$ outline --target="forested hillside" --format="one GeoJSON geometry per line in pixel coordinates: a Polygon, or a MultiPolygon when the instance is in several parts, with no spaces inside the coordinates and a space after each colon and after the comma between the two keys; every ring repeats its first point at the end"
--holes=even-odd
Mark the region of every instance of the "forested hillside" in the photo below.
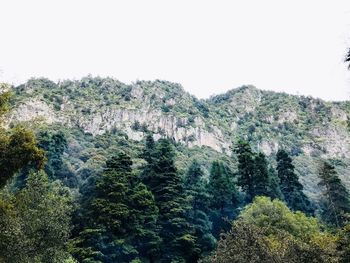
{"type": "Polygon", "coordinates": [[[14,88],[13,110],[8,116],[7,123],[15,124],[19,122],[41,127],[41,130],[62,130],[68,145],[63,158],[69,172],[73,173],[74,180],[84,178],[83,174],[100,167],[105,162],[105,158],[117,148],[125,146],[132,156],[136,157],[145,136],[150,131],[156,140],[162,137],[173,139],[178,144],[177,161],[179,170],[184,173],[191,160],[189,156],[199,161],[209,171],[209,163],[218,158],[225,160],[232,170],[236,171],[235,159],[230,157],[234,143],[240,138],[250,141],[254,150],[263,152],[272,159],[279,149],[287,149],[293,157],[297,172],[310,198],[317,199],[317,166],[318,158],[327,158],[335,165],[344,183],[350,186],[346,168],[349,163],[350,147],[349,124],[350,102],[327,102],[309,97],[297,96],[259,90],[251,86],[244,86],[206,100],[199,100],[184,91],[180,85],[164,81],[139,81],[130,85],[123,84],[115,79],[86,77],[78,81],[64,81],[56,83],[46,79],[33,79],[24,84],[14,88]]]}
{"type": "Polygon", "coordinates": [[[113,79],[88,76],[80,80],[67,80],[56,83],[47,79],[33,79],[15,88],[1,83],[0,110],[1,115],[0,158],[0,262],[148,262],[349,262],[350,254],[349,216],[350,210],[348,166],[350,162],[350,102],[328,102],[313,98],[259,90],[251,86],[244,86],[205,100],[200,100],[189,94],[178,84],[162,81],[139,81],[128,85],[113,79]]]}

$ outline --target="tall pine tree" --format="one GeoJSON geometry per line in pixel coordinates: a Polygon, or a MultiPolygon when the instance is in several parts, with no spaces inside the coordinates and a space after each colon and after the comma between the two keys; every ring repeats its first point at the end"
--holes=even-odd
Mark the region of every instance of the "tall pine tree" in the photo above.
{"type": "Polygon", "coordinates": [[[168,139],[160,139],[155,146],[149,136],[146,142],[146,148],[143,153],[150,153],[146,159],[147,163],[143,172],[145,182],[155,197],[155,201],[159,211],[159,218],[158,223],[161,230],[160,235],[162,242],[160,248],[160,258],[161,262],[193,262],[199,252],[196,248],[195,241],[194,231],[187,220],[186,215],[189,208],[185,195],[184,185],[182,179],[178,173],[174,163],[175,155],[172,145],[168,139]],[[151,154],[153,157],[149,158],[151,154]]]}
{"type": "Polygon", "coordinates": [[[288,207],[295,211],[299,210],[304,212],[308,214],[312,214],[313,212],[310,202],[306,195],[303,192],[303,185],[299,182],[298,177],[294,170],[295,168],[292,162],[292,160],[288,154],[285,150],[279,150],[277,154],[277,166],[278,176],[280,180],[280,185],[282,193],[284,197],[285,202],[287,203],[288,207]]]}
{"type": "Polygon", "coordinates": [[[243,140],[239,140],[236,149],[235,147],[235,152],[238,158],[238,184],[246,194],[246,201],[251,202],[256,194],[255,190],[254,181],[255,170],[254,155],[252,151],[251,147],[248,142],[243,140]]]}
{"type": "Polygon", "coordinates": [[[134,259],[147,260],[152,263],[159,254],[159,246],[160,240],[157,227],[158,209],[155,204],[153,194],[138,179],[132,172],[132,162],[130,157],[124,153],[120,153],[114,156],[106,162],[106,169],[97,180],[94,196],[90,202],[90,206],[87,210],[92,212],[87,215],[90,221],[75,239],[73,243],[73,247],[72,251],[74,256],[81,261],[94,262],[129,262],[134,259]]]}
{"type": "Polygon", "coordinates": [[[323,162],[321,167],[319,171],[319,177],[320,181],[319,185],[321,186],[323,194],[325,200],[324,207],[322,214],[322,217],[325,222],[330,223],[338,227],[342,227],[346,222],[349,218],[350,212],[350,197],[348,191],[338,176],[334,166],[327,162],[323,162]]]}
{"type": "Polygon", "coordinates": [[[277,198],[282,200],[282,194],[279,185],[279,181],[272,167],[269,167],[266,157],[264,153],[258,153],[254,159],[255,166],[254,179],[254,183],[253,181],[255,191],[255,195],[266,196],[273,198],[277,198]]]}
{"type": "Polygon", "coordinates": [[[211,209],[210,217],[213,222],[213,233],[215,237],[219,237],[220,232],[223,230],[228,230],[230,227],[230,223],[227,219],[232,220],[236,216],[237,212],[236,208],[239,204],[239,199],[238,192],[235,185],[233,174],[228,167],[221,162],[217,161],[213,161],[211,169],[208,187],[208,191],[210,195],[210,200],[211,200],[209,204],[211,209]]]}
{"type": "Polygon", "coordinates": [[[204,174],[202,169],[199,163],[195,159],[191,164],[188,170],[185,182],[186,195],[190,201],[190,208],[187,213],[188,222],[193,226],[194,230],[194,234],[196,238],[196,245],[200,250],[199,254],[204,255],[209,252],[212,251],[216,243],[216,240],[212,234],[212,223],[209,218],[209,214],[210,210],[208,206],[210,200],[210,196],[207,190],[207,183],[204,179],[204,174]]]}

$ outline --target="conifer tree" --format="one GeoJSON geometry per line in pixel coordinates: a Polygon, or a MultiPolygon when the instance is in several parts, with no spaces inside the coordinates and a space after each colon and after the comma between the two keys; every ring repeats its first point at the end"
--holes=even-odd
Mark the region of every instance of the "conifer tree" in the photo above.
{"type": "Polygon", "coordinates": [[[254,179],[254,183],[255,195],[265,196],[273,198],[277,198],[282,200],[283,198],[279,185],[279,180],[273,168],[268,166],[268,162],[264,153],[258,153],[254,160],[255,166],[254,179]]]}
{"type": "Polygon", "coordinates": [[[222,230],[228,230],[230,226],[228,219],[233,219],[236,215],[237,212],[236,209],[239,203],[239,198],[237,189],[233,180],[233,175],[229,168],[221,162],[217,161],[213,161],[211,169],[208,187],[208,192],[210,195],[210,206],[212,211],[211,214],[211,219],[213,222],[213,234],[217,238],[222,230]]]}
{"type": "Polygon", "coordinates": [[[246,201],[251,202],[256,194],[255,192],[254,181],[255,169],[254,154],[248,142],[247,141],[239,140],[235,152],[238,158],[238,184],[246,194],[246,201]]]}
{"type": "Polygon", "coordinates": [[[156,160],[153,170],[155,171],[151,171],[152,176],[151,180],[150,189],[154,195],[156,204],[159,210],[159,225],[161,229],[160,235],[162,242],[160,249],[161,255],[161,262],[181,262],[185,261],[190,262],[193,257],[198,253],[195,248],[195,238],[193,229],[190,225],[186,218],[186,213],[189,208],[185,196],[183,182],[176,169],[174,161],[175,155],[170,141],[166,139],[160,139],[157,144],[155,155],[156,160]]]}
{"type": "Polygon", "coordinates": [[[269,185],[267,193],[267,196],[271,198],[272,199],[277,199],[284,200],[284,198],[280,188],[280,181],[276,173],[275,169],[271,166],[268,168],[269,176],[269,185]]]}
{"type": "Polygon", "coordinates": [[[149,189],[153,189],[156,185],[157,183],[155,174],[156,168],[157,157],[156,156],[156,144],[151,134],[147,134],[145,142],[145,146],[142,152],[141,157],[142,158],[146,161],[146,165],[143,167],[141,175],[143,181],[149,189]]]}
{"type": "Polygon", "coordinates": [[[324,209],[322,213],[322,217],[324,221],[335,225],[338,227],[342,227],[346,222],[349,218],[350,208],[350,204],[349,193],[348,191],[338,176],[334,166],[329,163],[329,162],[324,161],[319,171],[320,185],[323,191],[323,195],[325,199],[325,205],[324,209]]]}
{"type": "Polygon", "coordinates": [[[299,210],[304,212],[308,214],[312,214],[313,212],[310,202],[306,195],[303,192],[303,185],[299,182],[298,177],[294,170],[294,166],[292,160],[288,154],[285,150],[279,150],[277,154],[277,166],[278,176],[280,180],[280,187],[283,195],[288,207],[295,211],[299,210]]]}
{"type": "Polygon", "coordinates": [[[270,181],[267,161],[266,157],[263,153],[259,153],[255,158],[254,161],[255,165],[254,178],[254,183],[253,181],[255,192],[254,190],[256,196],[257,195],[269,196],[270,192],[270,181]]]}
{"type": "Polygon", "coordinates": [[[158,253],[160,240],[156,223],[158,218],[158,209],[155,204],[153,195],[144,184],[140,182],[132,172],[132,162],[129,156],[124,153],[120,153],[114,156],[106,162],[106,169],[97,180],[94,196],[90,202],[90,206],[87,210],[92,212],[84,216],[92,219],[83,229],[73,243],[73,247],[72,251],[74,256],[81,261],[96,262],[129,262],[134,259],[147,260],[153,263],[158,253]]]}
{"type": "Polygon", "coordinates": [[[190,208],[187,213],[187,217],[189,222],[194,228],[194,234],[196,238],[196,245],[200,250],[200,254],[202,255],[210,251],[214,248],[216,241],[214,237],[211,232],[212,228],[212,223],[209,218],[209,214],[210,210],[208,206],[210,200],[210,196],[207,191],[206,182],[203,178],[204,174],[199,163],[195,159],[191,164],[188,170],[185,182],[186,195],[190,201],[190,208]]]}

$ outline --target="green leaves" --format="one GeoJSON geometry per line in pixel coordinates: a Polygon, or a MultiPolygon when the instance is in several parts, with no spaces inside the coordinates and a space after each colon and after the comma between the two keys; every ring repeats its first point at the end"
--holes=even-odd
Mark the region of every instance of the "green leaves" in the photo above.
{"type": "Polygon", "coordinates": [[[0,256],[7,262],[17,262],[21,263],[30,262],[40,262],[44,263],[57,262],[63,262],[70,257],[66,250],[66,244],[70,235],[72,206],[72,198],[69,190],[57,182],[49,183],[45,173],[41,172],[29,175],[26,187],[14,195],[2,195],[0,203],[3,211],[0,216],[0,256]]]}

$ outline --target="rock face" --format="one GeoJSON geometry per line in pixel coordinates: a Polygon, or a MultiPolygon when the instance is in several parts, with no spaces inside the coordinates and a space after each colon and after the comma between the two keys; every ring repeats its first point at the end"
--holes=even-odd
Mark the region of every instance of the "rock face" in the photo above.
{"type": "Polygon", "coordinates": [[[214,126],[210,127],[210,133],[203,120],[199,116],[195,120],[195,127],[186,125],[189,119],[185,118],[178,118],[169,114],[166,115],[159,110],[153,110],[148,107],[137,109],[119,109],[115,107],[106,107],[96,112],[83,116],[80,112],[74,111],[70,105],[61,104],[61,111],[55,111],[49,105],[38,98],[32,98],[20,104],[9,116],[7,123],[14,122],[24,122],[41,121],[50,124],[57,123],[71,127],[77,127],[81,129],[86,133],[89,133],[95,136],[103,134],[114,129],[121,130],[126,133],[130,139],[137,141],[141,141],[145,135],[145,132],[140,131],[141,127],[153,132],[156,139],[164,136],[172,138],[176,141],[185,144],[189,147],[200,146],[207,146],[219,152],[230,153],[230,144],[228,139],[219,128],[214,126]]]}
{"type": "Polygon", "coordinates": [[[109,131],[118,130],[125,132],[131,140],[140,141],[145,135],[145,131],[150,131],[154,133],[155,138],[166,136],[171,138],[190,147],[203,146],[209,147],[220,153],[230,154],[232,142],[239,137],[249,137],[251,141],[256,142],[256,148],[268,155],[274,154],[281,147],[295,148],[294,151],[303,153],[309,156],[314,155],[327,158],[345,158],[350,155],[350,137],[347,123],[350,118],[350,108],[348,103],[328,103],[315,99],[261,91],[251,86],[246,86],[211,98],[205,101],[199,101],[187,93],[177,84],[161,81],[136,83],[128,86],[112,79],[88,78],[75,82],[69,81],[65,83],[56,84],[47,80],[34,80],[26,84],[20,92],[24,94],[7,119],[7,123],[22,121],[31,122],[35,120],[51,124],[57,123],[70,127],[76,127],[95,136],[103,134],[109,131]]]}

